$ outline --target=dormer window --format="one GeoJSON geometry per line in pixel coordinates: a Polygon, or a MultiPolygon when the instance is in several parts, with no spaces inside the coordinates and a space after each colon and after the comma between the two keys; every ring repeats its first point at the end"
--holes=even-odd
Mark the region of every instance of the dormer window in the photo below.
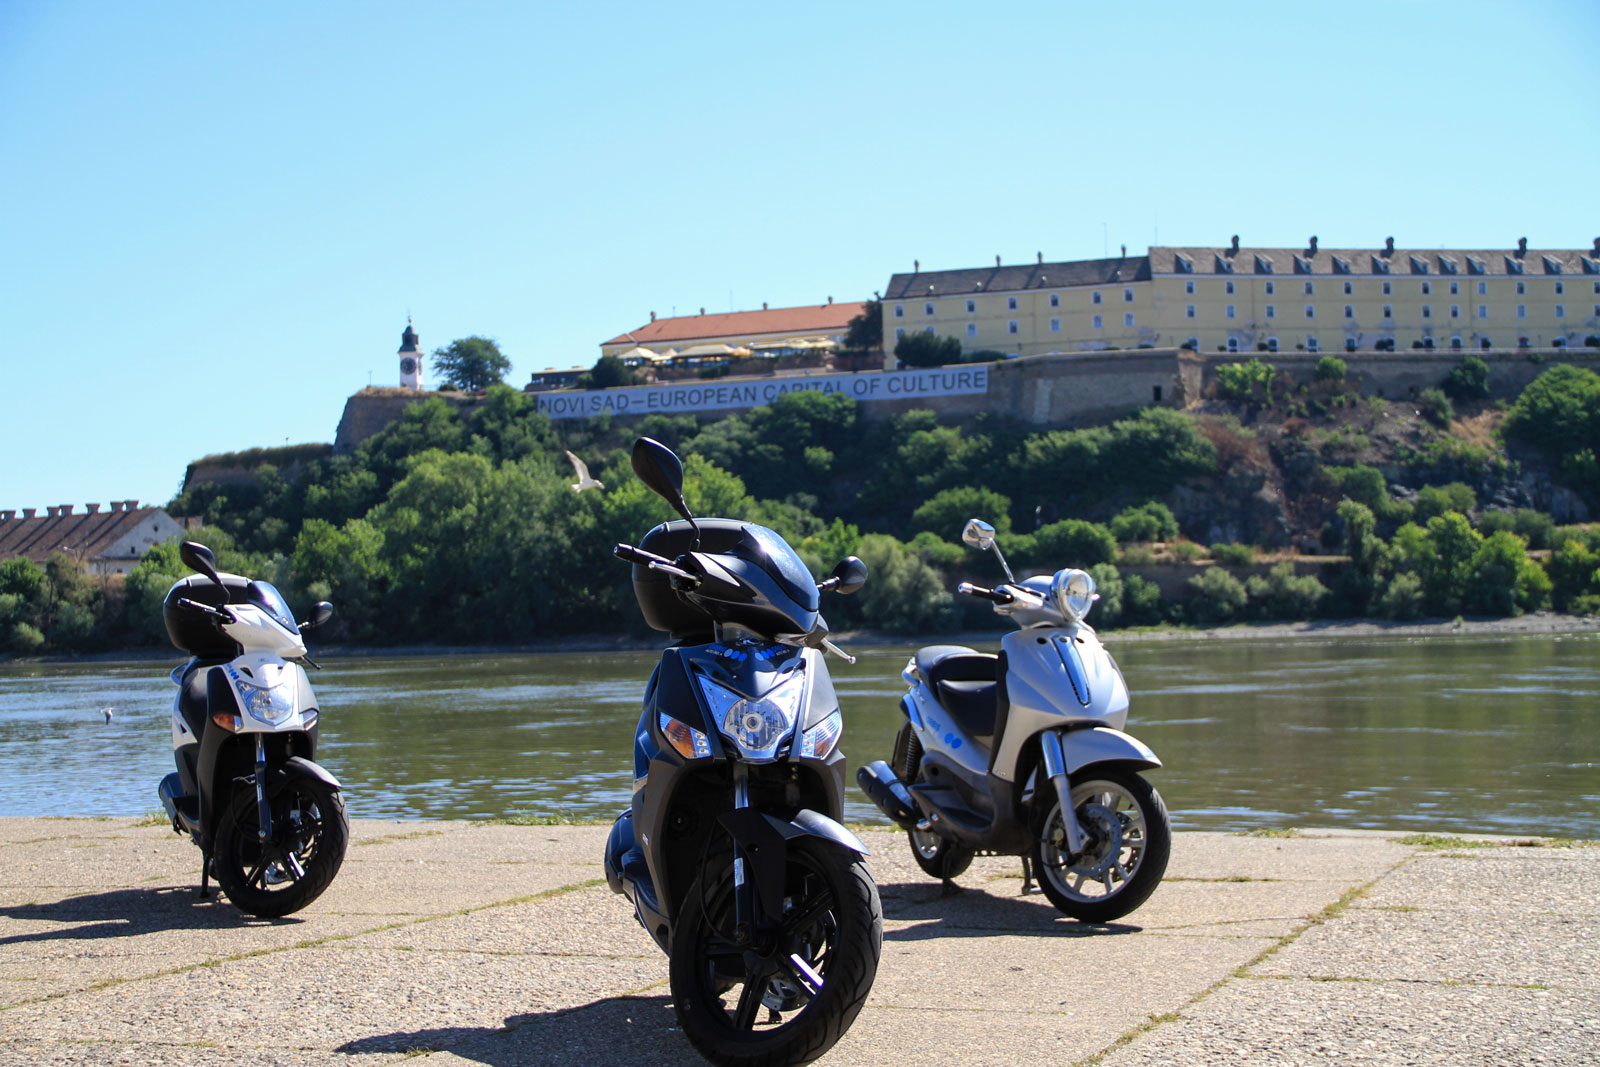
{"type": "Polygon", "coordinates": [[[1544,267],[1545,273],[1550,274],[1557,275],[1561,274],[1563,265],[1560,261],[1548,256],[1543,256],[1542,260],[1544,267]]]}
{"type": "Polygon", "coordinates": [[[1440,274],[1454,275],[1459,273],[1459,265],[1452,259],[1447,258],[1443,256],[1437,256],[1440,274]]]}
{"type": "Polygon", "coordinates": [[[1313,266],[1309,260],[1297,254],[1292,257],[1294,272],[1298,274],[1309,274],[1313,273],[1313,266]]]}
{"type": "Polygon", "coordinates": [[[1177,273],[1183,273],[1188,274],[1194,272],[1194,264],[1192,259],[1184,255],[1175,253],[1174,258],[1174,271],[1177,273]]]}
{"type": "Polygon", "coordinates": [[[1343,274],[1349,274],[1353,273],[1351,261],[1335,255],[1332,259],[1334,273],[1343,274]]]}
{"type": "Polygon", "coordinates": [[[1234,265],[1232,261],[1219,254],[1214,254],[1214,272],[1222,274],[1230,274],[1234,273],[1234,265]]]}
{"type": "Polygon", "coordinates": [[[1372,271],[1373,274],[1386,274],[1390,273],[1390,265],[1388,261],[1376,256],[1370,256],[1372,271]]]}
{"type": "Polygon", "coordinates": [[[1506,255],[1504,259],[1506,266],[1506,270],[1508,274],[1520,274],[1524,273],[1524,265],[1522,261],[1506,255]]]}
{"type": "Polygon", "coordinates": [[[1425,274],[1429,273],[1429,265],[1426,260],[1413,254],[1409,258],[1412,274],[1425,274]]]}
{"type": "Polygon", "coordinates": [[[1482,275],[1487,273],[1487,265],[1485,261],[1478,259],[1474,257],[1468,256],[1467,261],[1468,270],[1469,274],[1478,275],[1482,275]]]}
{"type": "Polygon", "coordinates": [[[1271,258],[1256,254],[1254,257],[1256,274],[1269,274],[1274,273],[1274,265],[1271,258]]]}

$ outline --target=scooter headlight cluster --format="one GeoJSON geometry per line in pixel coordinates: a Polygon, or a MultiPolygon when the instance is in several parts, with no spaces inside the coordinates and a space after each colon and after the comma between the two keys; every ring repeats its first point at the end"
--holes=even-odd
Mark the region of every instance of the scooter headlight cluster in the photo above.
{"type": "Polygon", "coordinates": [[[1060,612],[1071,622],[1081,621],[1089,612],[1098,596],[1093,578],[1085,571],[1078,569],[1063,569],[1055,573],[1051,583],[1051,598],[1060,612]]]}
{"type": "Polygon", "coordinates": [[[240,687],[245,711],[254,718],[268,725],[279,725],[288,719],[295,711],[295,697],[293,685],[281,683],[270,687],[259,687],[246,684],[240,687]]]}
{"type": "Polygon", "coordinates": [[[744,759],[754,762],[774,760],[778,746],[793,732],[804,700],[805,682],[803,674],[796,672],[763,695],[753,698],[747,698],[702,676],[697,679],[719,731],[736,745],[744,759]]]}

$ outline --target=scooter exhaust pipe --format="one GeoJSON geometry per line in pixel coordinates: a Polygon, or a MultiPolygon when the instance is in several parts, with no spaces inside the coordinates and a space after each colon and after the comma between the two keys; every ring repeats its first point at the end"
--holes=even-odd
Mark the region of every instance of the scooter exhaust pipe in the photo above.
{"type": "Polygon", "coordinates": [[[859,786],[884,814],[903,829],[910,830],[915,829],[921,817],[907,788],[885,761],[879,760],[859,768],[856,777],[859,786]]]}

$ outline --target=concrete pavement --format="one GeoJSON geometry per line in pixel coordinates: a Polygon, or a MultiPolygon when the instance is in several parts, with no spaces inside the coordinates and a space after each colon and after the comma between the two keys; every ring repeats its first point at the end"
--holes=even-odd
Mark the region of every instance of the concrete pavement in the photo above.
{"type": "MultiPolygon", "coordinates": [[[[885,909],[885,949],[873,993],[854,1027],[821,1063],[841,1065],[1079,1063],[1123,1067],[1192,1063],[1595,1064],[1600,1049],[1600,849],[1308,831],[1286,838],[1186,832],[1177,836],[1167,879],[1145,906],[1114,927],[1091,927],[1060,917],[1040,894],[1021,898],[1018,861],[982,858],[959,880],[967,892],[948,898],[913,865],[901,834],[866,832],[885,909]]],[[[598,860],[607,828],[356,820],[345,866],[322,899],[285,921],[250,920],[224,901],[195,898],[198,851],[163,827],[124,819],[0,819],[0,1064],[377,1065],[413,1058],[430,1066],[556,1064],[701,1064],[673,1023],[665,959],[605,885],[598,860]]]]}

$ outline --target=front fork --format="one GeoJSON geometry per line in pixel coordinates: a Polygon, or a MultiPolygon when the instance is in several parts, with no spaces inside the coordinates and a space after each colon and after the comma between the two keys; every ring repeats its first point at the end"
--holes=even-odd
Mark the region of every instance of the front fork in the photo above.
{"type": "MultiPolygon", "coordinates": [[[[752,937],[753,904],[745,857],[736,838],[733,844],[733,868],[735,895],[735,941],[741,945],[748,945],[752,937]]],[[[747,764],[735,761],[732,766],[734,782],[733,806],[736,811],[741,811],[750,807],[747,764]]]]}
{"type": "Polygon", "coordinates": [[[1039,735],[1045,772],[1056,791],[1069,855],[1076,856],[1082,853],[1085,845],[1084,833],[1076,817],[1076,813],[1071,798],[1071,786],[1068,775],[1066,760],[1060,735],[1055,730],[1047,730],[1039,735]]]}
{"type": "Polygon", "coordinates": [[[258,808],[258,840],[264,844],[272,838],[271,814],[266,792],[267,766],[264,734],[257,733],[254,770],[256,796],[258,808]]]}

